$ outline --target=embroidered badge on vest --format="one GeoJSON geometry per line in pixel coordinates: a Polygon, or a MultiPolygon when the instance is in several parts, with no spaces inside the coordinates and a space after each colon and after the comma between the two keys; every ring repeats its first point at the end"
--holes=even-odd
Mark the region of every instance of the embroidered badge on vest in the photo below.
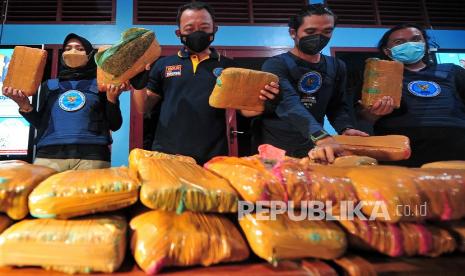
{"type": "Polygon", "coordinates": [[[216,77],[219,77],[224,69],[225,68],[218,67],[216,68],[214,68],[212,72],[214,73],[212,74],[216,77]]]}
{"type": "Polygon", "coordinates": [[[182,65],[174,65],[170,66],[166,66],[165,69],[165,78],[177,76],[181,76],[182,74],[182,65]]]}
{"type": "Polygon", "coordinates": [[[299,81],[298,86],[300,92],[307,94],[312,94],[318,91],[320,88],[322,84],[322,77],[320,73],[313,71],[312,71],[303,75],[299,81]]]}
{"type": "Polygon", "coordinates": [[[84,94],[81,92],[77,90],[69,90],[61,95],[59,98],[59,105],[61,109],[65,111],[70,112],[76,111],[80,109],[84,106],[86,102],[86,98],[84,94]]]}
{"type": "Polygon", "coordinates": [[[434,97],[440,94],[441,92],[441,88],[436,82],[430,81],[423,81],[419,80],[421,81],[413,81],[408,84],[408,91],[414,95],[420,97],[434,97]]]}

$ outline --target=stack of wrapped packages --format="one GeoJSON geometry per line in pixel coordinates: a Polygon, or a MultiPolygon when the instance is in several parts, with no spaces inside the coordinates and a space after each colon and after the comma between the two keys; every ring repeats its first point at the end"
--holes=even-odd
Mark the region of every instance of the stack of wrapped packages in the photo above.
{"type": "Polygon", "coordinates": [[[130,168],[136,171],[142,185],[140,193],[141,202],[151,210],[138,215],[131,220],[130,227],[132,231],[131,242],[131,248],[137,264],[148,274],[155,274],[164,267],[171,266],[185,266],[200,265],[207,266],[219,263],[240,261],[248,258],[249,250],[246,243],[232,221],[220,214],[237,212],[238,196],[237,192],[229,185],[228,181],[196,164],[194,160],[188,157],[164,154],[135,149],[130,152],[130,168]]]}
{"type": "Polygon", "coordinates": [[[28,212],[35,218],[25,219],[14,224],[3,232],[0,236],[0,266],[41,266],[45,268],[70,273],[111,272],[116,271],[125,257],[127,224],[124,217],[113,214],[91,215],[97,213],[117,210],[133,204],[138,200],[139,184],[137,180],[129,175],[129,170],[123,167],[116,168],[74,171],[68,171],[56,173],[51,169],[39,166],[26,164],[18,164],[13,168],[9,165],[0,167],[0,178],[5,179],[7,189],[16,191],[16,195],[11,194],[10,202],[21,202],[11,208],[21,209],[21,217],[16,215],[11,217],[17,219],[24,218],[28,212]]]}

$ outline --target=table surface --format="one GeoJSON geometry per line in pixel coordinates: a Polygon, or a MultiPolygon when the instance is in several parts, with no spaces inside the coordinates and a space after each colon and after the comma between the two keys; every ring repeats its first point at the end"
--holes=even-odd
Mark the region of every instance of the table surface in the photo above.
{"type": "MultiPolygon", "coordinates": [[[[323,261],[308,259],[309,260],[291,261],[282,261],[276,268],[265,262],[257,260],[250,260],[246,262],[231,264],[221,264],[209,267],[166,268],[161,271],[160,275],[196,275],[235,276],[242,275],[265,276],[279,275],[284,276],[317,275],[321,275],[328,276],[341,274],[343,270],[335,263],[331,261],[323,261]]],[[[448,255],[437,258],[420,257],[410,258],[391,258],[373,253],[360,255],[369,267],[379,275],[465,275],[465,254],[458,254],[448,255]]],[[[32,275],[36,276],[47,275],[68,275],[63,273],[44,270],[36,267],[18,268],[4,267],[0,269],[0,275],[18,275],[25,276],[32,275]]],[[[132,257],[128,257],[125,261],[120,269],[112,274],[99,273],[98,275],[120,275],[130,276],[147,275],[133,263],[132,257]]]]}

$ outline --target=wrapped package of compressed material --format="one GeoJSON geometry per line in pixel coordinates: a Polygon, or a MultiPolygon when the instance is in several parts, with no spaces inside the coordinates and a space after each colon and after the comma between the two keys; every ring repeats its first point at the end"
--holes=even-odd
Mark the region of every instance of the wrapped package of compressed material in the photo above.
{"type": "Polygon", "coordinates": [[[0,266],[40,266],[50,270],[55,270],[70,273],[80,273],[103,272],[110,273],[118,269],[124,258],[126,246],[127,223],[123,218],[116,216],[90,218],[67,220],[41,219],[23,220],[11,226],[0,235],[0,266]]]}
{"type": "Polygon", "coordinates": [[[253,202],[264,200],[286,200],[286,192],[284,188],[277,177],[267,170],[264,163],[257,157],[242,158],[234,157],[215,157],[204,165],[209,170],[227,179],[229,182],[240,195],[245,200],[253,202]]]}
{"type": "Polygon", "coordinates": [[[178,155],[173,155],[160,152],[156,151],[150,151],[137,148],[133,148],[135,149],[132,149],[129,155],[129,166],[130,172],[132,176],[136,176],[138,175],[137,171],[140,160],[147,158],[170,159],[175,159],[181,161],[193,163],[195,164],[196,162],[194,158],[188,156],[178,155]]]}
{"type": "Polygon", "coordinates": [[[259,98],[261,89],[262,91],[266,85],[272,82],[278,83],[278,77],[273,74],[265,72],[241,68],[227,68],[223,70],[217,78],[216,84],[209,98],[209,103],[212,107],[221,108],[226,108],[241,109],[253,111],[264,111],[264,101],[259,98]]]}
{"type": "Polygon", "coordinates": [[[179,215],[173,212],[157,211],[150,211],[133,218],[129,224],[133,232],[131,242],[132,251],[138,265],[149,275],[155,274],[164,267],[201,265],[206,266],[223,262],[233,262],[247,259],[249,255],[249,250],[239,231],[229,220],[219,215],[185,212],[179,215]]]}
{"type": "Polygon", "coordinates": [[[456,241],[457,245],[457,249],[461,252],[465,252],[465,221],[463,220],[457,220],[459,221],[454,221],[442,222],[438,223],[437,226],[443,229],[445,229],[453,236],[456,241]]]}
{"type": "Polygon", "coordinates": [[[0,211],[5,212],[11,218],[17,220],[24,218],[29,213],[28,204],[28,197],[31,192],[41,181],[57,172],[50,168],[41,166],[33,165],[21,162],[13,162],[9,161],[7,162],[0,162],[0,211]]]}
{"type": "Polygon", "coordinates": [[[146,65],[154,63],[158,59],[161,54],[161,48],[155,36],[154,32],[147,29],[139,28],[130,28],[122,33],[120,42],[110,47],[102,47],[95,56],[95,60],[98,67],[97,74],[97,80],[100,91],[104,91],[107,84],[119,85],[127,81],[135,76],[139,73],[145,70],[146,65]]]}
{"type": "Polygon", "coordinates": [[[426,208],[430,218],[437,220],[450,220],[459,219],[465,216],[465,170],[445,169],[433,169],[420,168],[416,169],[410,169],[415,172],[415,182],[419,190],[425,197],[428,203],[426,208]]]}
{"type": "Polygon", "coordinates": [[[363,136],[357,136],[337,135],[333,137],[343,148],[345,152],[351,155],[368,156],[380,161],[396,161],[408,159],[410,157],[411,153],[409,138],[405,136],[399,135],[373,136],[361,137],[363,136]]]}
{"type": "Polygon", "coordinates": [[[31,215],[40,218],[57,218],[62,219],[100,212],[117,210],[131,205],[137,201],[139,190],[139,182],[134,178],[130,176],[127,167],[114,167],[116,168],[80,170],[71,170],[59,173],[47,179],[38,185],[29,196],[29,206],[31,215]]]}
{"type": "Polygon", "coordinates": [[[16,46],[9,64],[7,74],[3,83],[3,87],[11,87],[22,91],[24,95],[29,96],[35,95],[42,80],[42,78],[47,59],[47,51],[40,49],[21,46],[16,46]]]}
{"type": "Polygon", "coordinates": [[[140,177],[142,185],[140,193],[141,202],[146,206],[152,209],[161,209],[167,211],[173,211],[182,212],[186,209],[191,211],[202,212],[218,212],[223,213],[236,212],[238,205],[238,194],[226,179],[220,177],[196,164],[172,159],[160,159],[150,158],[140,160],[138,172],[140,177]]]}
{"type": "MultiPolygon", "coordinates": [[[[261,218],[262,213],[245,215],[239,219],[239,223],[246,236],[252,250],[260,257],[272,263],[284,259],[298,259],[311,257],[325,259],[334,259],[343,255],[346,249],[347,243],[345,234],[336,224],[330,221],[318,220],[311,220],[306,217],[303,219],[292,219],[286,214],[277,214],[275,220],[271,219],[261,218]]],[[[302,215],[295,212],[296,217],[302,215]]],[[[271,213],[266,215],[271,217],[271,213]]]]}
{"type": "Polygon", "coordinates": [[[403,63],[395,61],[382,60],[375,58],[370,58],[366,60],[364,75],[364,81],[362,89],[362,106],[370,107],[379,99],[385,96],[389,96],[393,98],[395,108],[399,108],[402,94],[403,78],[403,63]]]}
{"type": "Polygon", "coordinates": [[[349,156],[343,156],[335,158],[334,162],[332,165],[341,167],[360,166],[377,165],[378,163],[376,159],[366,156],[347,155],[349,156]]]}
{"type": "Polygon", "coordinates": [[[423,164],[422,167],[423,168],[433,168],[452,169],[460,169],[465,170],[465,161],[457,160],[453,160],[455,161],[441,161],[423,164]]]}
{"type": "Polygon", "coordinates": [[[347,233],[347,236],[350,248],[362,249],[365,250],[375,250],[386,255],[393,257],[402,256],[404,253],[402,232],[398,224],[375,221],[364,220],[357,217],[353,219],[339,220],[339,222],[347,233]]]}
{"type": "Polygon", "coordinates": [[[403,237],[404,251],[406,256],[420,255],[425,256],[436,257],[446,253],[450,253],[456,250],[457,245],[453,236],[446,230],[435,226],[417,223],[400,223],[400,227],[403,237]]]}
{"type": "Polygon", "coordinates": [[[420,211],[422,206],[429,205],[426,198],[421,192],[415,182],[416,173],[412,170],[404,167],[386,166],[363,166],[361,167],[353,167],[348,171],[347,175],[351,180],[360,201],[363,201],[362,211],[367,217],[376,218],[377,220],[393,222],[404,221],[419,221],[430,217],[432,214],[421,215],[420,211]],[[410,212],[406,215],[402,210],[407,207],[411,210],[419,210],[416,212],[410,212]]]}
{"type": "Polygon", "coordinates": [[[369,262],[361,257],[357,255],[346,255],[341,258],[334,260],[334,263],[342,269],[343,275],[350,276],[376,276],[378,275],[373,264],[369,262]]]}

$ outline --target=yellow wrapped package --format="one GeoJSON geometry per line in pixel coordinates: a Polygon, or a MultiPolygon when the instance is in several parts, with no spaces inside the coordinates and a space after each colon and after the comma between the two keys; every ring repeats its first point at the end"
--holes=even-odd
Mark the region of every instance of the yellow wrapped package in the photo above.
{"type": "Polygon", "coordinates": [[[158,211],[150,211],[133,218],[129,224],[133,232],[131,242],[132,251],[138,265],[149,275],[155,274],[164,267],[201,265],[206,266],[222,262],[231,262],[240,261],[248,258],[249,252],[247,245],[236,227],[227,219],[218,215],[187,212],[178,215],[172,212],[158,211]]]}
{"type": "Polygon", "coordinates": [[[28,213],[28,197],[32,190],[43,180],[55,173],[56,171],[47,167],[32,165],[26,163],[14,161],[0,162],[0,211],[5,212],[11,219],[19,220],[25,217],[28,213]]]}
{"type": "Polygon", "coordinates": [[[460,169],[465,170],[465,161],[457,160],[453,160],[455,161],[442,161],[429,163],[423,164],[421,168],[433,168],[452,169],[460,169]]]}
{"type": "Polygon", "coordinates": [[[354,219],[348,220],[339,220],[339,222],[348,234],[347,236],[350,248],[365,250],[375,250],[386,255],[393,257],[398,257],[404,254],[403,236],[398,224],[388,223],[377,221],[369,221],[360,219],[356,217],[354,219]]]}
{"type": "Polygon", "coordinates": [[[405,255],[408,256],[420,255],[425,256],[436,257],[446,253],[451,253],[456,249],[457,245],[455,240],[451,234],[447,230],[431,225],[416,223],[400,223],[400,227],[403,237],[405,255]]]}
{"type": "Polygon", "coordinates": [[[345,202],[353,202],[354,206],[359,202],[356,192],[351,180],[347,175],[350,168],[332,166],[316,165],[310,165],[307,173],[311,180],[310,191],[311,196],[310,200],[325,202],[330,201],[333,215],[339,215],[341,211],[341,205],[345,202]]]}
{"type": "Polygon", "coordinates": [[[208,169],[221,176],[227,179],[240,195],[245,200],[253,202],[264,200],[286,200],[286,192],[279,179],[269,171],[267,169],[260,159],[256,157],[245,158],[231,157],[215,157],[204,165],[208,169]]]}
{"type": "Polygon", "coordinates": [[[239,223],[245,234],[252,250],[260,257],[272,263],[276,262],[283,259],[296,259],[312,257],[324,259],[334,259],[339,257],[344,254],[347,246],[346,236],[342,230],[333,222],[320,220],[310,220],[306,218],[302,220],[291,220],[287,214],[278,214],[275,220],[269,219],[261,219],[261,214],[254,214],[252,215],[246,215],[239,219],[239,223]]]}
{"type": "Polygon", "coordinates": [[[278,83],[279,80],[277,76],[271,73],[247,69],[241,68],[225,68],[217,78],[215,86],[209,98],[209,102],[210,106],[218,108],[226,108],[241,109],[255,111],[264,111],[264,102],[259,98],[260,92],[264,87],[272,82],[278,83]]]}
{"type": "Polygon", "coordinates": [[[395,108],[399,108],[402,94],[403,78],[403,63],[395,61],[382,60],[375,58],[370,58],[366,60],[364,75],[364,81],[362,91],[362,104],[367,107],[371,107],[377,100],[385,96],[389,96],[393,98],[395,108]]]}
{"type": "Polygon", "coordinates": [[[420,212],[422,207],[428,205],[427,200],[418,188],[415,182],[416,173],[410,169],[402,167],[388,166],[364,166],[360,167],[354,167],[350,169],[347,175],[351,180],[355,188],[359,200],[363,202],[362,212],[368,217],[376,218],[377,220],[393,222],[404,221],[417,221],[427,219],[431,214],[424,215],[420,212]]]}
{"type": "Polygon", "coordinates": [[[139,169],[142,185],[140,193],[141,202],[146,206],[152,209],[161,209],[167,211],[176,211],[180,213],[186,209],[191,211],[202,212],[216,212],[225,213],[237,211],[238,203],[238,194],[231,186],[227,180],[218,176],[196,164],[181,161],[173,159],[158,159],[151,158],[140,160],[139,169]]]}
{"type": "Polygon", "coordinates": [[[35,217],[42,218],[67,218],[99,212],[116,210],[130,205],[136,202],[138,198],[139,184],[137,180],[129,176],[128,169],[124,167],[114,168],[86,170],[71,170],[59,173],[51,177],[44,181],[33,190],[29,197],[29,206],[31,214],[35,217]]]}
{"type": "Polygon", "coordinates": [[[430,218],[444,220],[450,220],[459,219],[465,216],[465,170],[443,169],[432,169],[421,168],[417,169],[410,169],[416,173],[415,182],[419,190],[426,198],[428,202],[426,207],[430,218]]]}
{"type": "Polygon", "coordinates": [[[160,152],[156,151],[150,151],[137,148],[133,148],[135,149],[132,149],[129,155],[129,167],[131,175],[135,177],[138,177],[138,172],[137,174],[139,164],[141,159],[149,158],[168,159],[175,159],[181,161],[193,163],[195,164],[196,162],[194,158],[188,156],[178,155],[173,155],[160,152]]]}
{"type": "Polygon", "coordinates": [[[40,219],[24,220],[15,224],[3,232],[0,236],[0,266],[41,266],[49,270],[55,270],[70,273],[80,273],[103,272],[110,273],[118,269],[125,257],[127,222],[121,217],[112,216],[108,217],[86,218],[71,220],[40,219]]]}

